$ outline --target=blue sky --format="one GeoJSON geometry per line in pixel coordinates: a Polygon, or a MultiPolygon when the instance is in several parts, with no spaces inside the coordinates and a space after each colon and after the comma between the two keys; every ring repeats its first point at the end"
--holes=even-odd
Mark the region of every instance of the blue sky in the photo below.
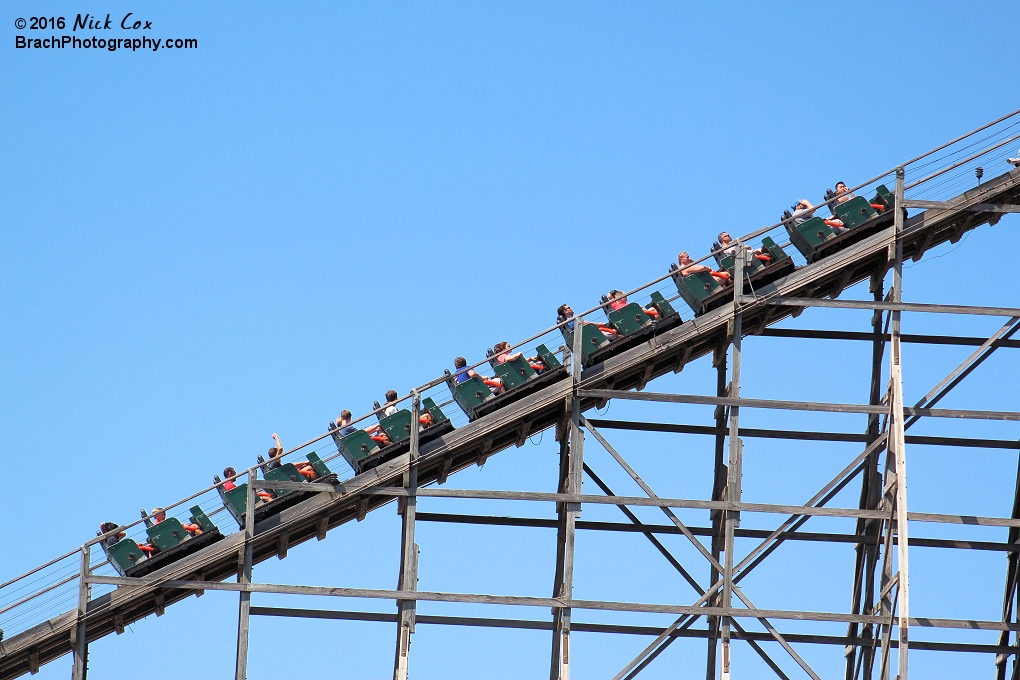
{"type": "MultiPolygon", "coordinates": [[[[663,273],[680,249],[703,255],[718,230],[745,233],[773,221],[798,197],[816,199],[837,180],[861,180],[1018,107],[1013,88],[1016,4],[820,4],[472,3],[28,3],[1,5],[0,108],[0,412],[9,474],[26,482],[4,485],[0,582],[81,543],[105,520],[132,521],[140,508],[172,502],[204,486],[225,466],[247,467],[278,432],[287,446],[315,437],[342,407],[362,414],[391,387],[403,392],[434,377],[460,353],[477,362],[498,339],[519,340],[553,323],[557,304],[591,307],[607,289],[633,287],[663,273]],[[14,49],[15,18],[134,12],[153,22],[152,37],[197,38],[199,49],[151,52],[14,49]]],[[[232,671],[237,598],[210,592],[93,645],[90,665],[97,677],[120,677],[144,665],[150,677],[223,677],[232,671]],[[150,663],[167,639],[188,647],[174,668],[150,663]]],[[[551,531],[421,525],[422,589],[548,595],[555,553],[551,531]]],[[[255,619],[250,678],[295,669],[311,677],[364,677],[390,673],[394,630],[387,624],[255,619]]],[[[389,507],[254,571],[258,581],[392,588],[396,582],[400,522],[389,507]]],[[[867,397],[867,347],[758,339],[748,343],[747,396],[862,402],[867,397]]],[[[1016,271],[991,257],[1009,243],[1019,218],[1012,215],[907,269],[906,300],[1016,305],[1016,271]]],[[[411,652],[414,678],[495,677],[533,676],[548,667],[548,633],[419,627],[411,652]]],[[[946,512],[1009,513],[1016,453],[920,448],[910,476],[913,508],[946,512]]],[[[639,536],[581,537],[575,596],[655,602],[695,600],[690,590],[639,536]]],[[[918,552],[914,560],[917,614],[998,617],[1004,561],[1001,556],[918,552]],[[963,573],[981,597],[967,598],[957,580],[963,573]]],[[[851,585],[851,548],[784,547],[787,562],[747,580],[749,594],[776,608],[846,609],[851,585]]],[[[748,499],[800,503],[857,453],[850,448],[752,443],[745,468],[748,499]]],[[[694,437],[611,434],[659,494],[704,498],[710,491],[711,442],[694,437]]],[[[555,448],[548,435],[451,479],[452,487],[547,489],[555,486],[555,448]]],[[[1003,349],[945,402],[956,408],[1016,409],[1016,362],[1003,349]]],[[[648,641],[638,637],[578,635],[575,674],[595,678],[621,666],[648,641]]],[[[970,350],[906,348],[907,400],[919,398],[970,350]]],[[[703,677],[702,642],[680,642],[644,673],[648,677],[703,677]]],[[[862,431],[862,417],[751,414],[751,424],[862,431]]],[[[991,671],[990,658],[917,654],[917,676],[991,671]]],[[[710,424],[710,409],[612,405],[610,415],[710,424]]],[[[997,320],[909,318],[906,332],[991,333],[997,320]]],[[[788,326],[865,330],[868,314],[813,310],[788,326]]],[[[1015,425],[922,423],[917,432],[1017,438],[1015,425]]],[[[704,359],[655,389],[710,393],[715,379],[704,359]]],[[[551,508],[434,502],[421,510],[551,516],[551,508]]],[[[494,611],[427,604],[422,612],[545,618],[549,612],[494,611]]],[[[808,647],[804,652],[821,670],[840,672],[839,648],[808,647]]],[[[296,605],[392,611],[390,602],[300,602],[296,605]]],[[[627,488],[594,443],[592,466],[627,488]]],[[[707,580],[707,566],[676,540],[671,545],[707,580]]],[[[45,666],[41,678],[65,677],[67,659],[45,666]]],[[[765,669],[742,651],[737,661],[754,677],[765,669]]],[[[607,509],[585,509],[585,518],[620,519],[607,509]]],[[[923,527],[934,536],[954,536],[952,527],[923,527]]],[[[654,625],[656,617],[612,618],[654,625]]]]}

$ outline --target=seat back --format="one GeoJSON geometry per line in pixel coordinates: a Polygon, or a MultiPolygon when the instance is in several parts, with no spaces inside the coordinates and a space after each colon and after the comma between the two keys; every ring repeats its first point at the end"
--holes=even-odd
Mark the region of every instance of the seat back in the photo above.
{"type": "Polygon", "coordinates": [[[453,398],[471,420],[475,418],[474,409],[490,399],[494,398],[489,386],[484,383],[480,377],[476,376],[470,378],[466,381],[451,387],[453,398]]]}
{"type": "Polygon", "coordinates": [[[722,247],[718,241],[714,241],[712,244],[712,252],[718,266],[722,267],[725,256],[721,251],[722,247]]]}
{"type": "Polygon", "coordinates": [[[178,519],[169,517],[161,522],[151,527],[147,528],[146,532],[149,538],[150,544],[155,546],[161,551],[166,551],[178,545],[188,538],[188,533],[178,519]]]}
{"type": "Polygon", "coordinates": [[[651,320],[638,303],[629,303],[618,310],[609,312],[607,316],[612,325],[624,336],[630,335],[639,331],[645,327],[651,324],[651,320]]]}
{"type": "Polygon", "coordinates": [[[561,314],[557,314],[556,324],[565,324],[558,327],[560,332],[567,346],[571,346],[571,329],[564,323],[567,319],[561,314]]]}
{"type": "Polygon", "coordinates": [[[821,218],[812,217],[798,226],[794,225],[792,221],[787,221],[785,225],[794,245],[809,262],[813,261],[813,255],[816,249],[828,240],[834,238],[834,234],[830,227],[821,218]]]}
{"type": "Polygon", "coordinates": [[[215,525],[202,510],[200,506],[197,505],[190,508],[191,516],[191,522],[199,526],[202,530],[204,532],[212,531],[218,529],[215,525]]]}
{"type": "Polygon", "coordinates": [[[333,420],[328,423],[328,430],[338,450],[340,450],[341,444],[341,440],[340,429],[333,420]]]}
{"type": "Polygon", "coordinates": [[[836,193],[831,189],[827,189],[823,197],[833,217],[836,217],[835,207],[839,203],[835,202],[830,203],[828,202],[836,197],[836,193]]]}
{"type": "Polygon", "coordinates": [[[332,473],[326,465],[315,452],[309,452],[307,456],[307,460],[311,464],[317,475],[320,478],[328,476],[332,473]]]}
{"type": "Polygon", "coordinates": [[[228,510],[241,527],[243,524],[243,516],[246,511],[247,488],[248,484],[244,483],[236,486],[235,488],[228,491],[221,491],[221,495],[228,510]]]}
{"type": "Polygon", "coordinates": [[[525,358],[522,356],[510,361],[500,364],[496,363],[496,374],[503,380],[505,388],[509,390],[513,389],[522,385],[537,374],[525,358]]]}
{"type": "Polygon", "coordinates": [[[356,471],[358,461],[378,451],[380,447],[367,433],[362,430],[358,430],[348,435],[341,438],[340,451],[344,457],[352,466],[356,471]]]}
{"type": "Polygon", "coordinates": [[[650,295],[652,306],[660,313],[660,320],[678,314],[675,310],[665,298],[657,291],[653,291],[650,295]]]}
{"type": "Polygon", "coordinates": [[[430,413],[432,417],[432,421],[431,425],[433,425],[448,421],[448,418],[434,401],[432,398],[424,398],[421,403],[421,410],[430,413]]]}
{"type": "Polygon", "coordinates": [[[859,226],[877,214],[868,201],[862,197],[856,197],[843,203],[835,204],[833,208],[836,215],[844,224],[845,228],[853,228],[859,226]]]}
{"type": "Polygon", "coordinates": [[[893,195],[884,184],[876,187],[876,197],[870,202],[885,206],[885,210],[887,211],[892,209],[895,203],[894,193],[893,195]]]}
{"type": "Polygon", "coordinates": [[[678,266],[674,263],[670,268],[675,271],[673,278],[679,294],[696,314],[701,314],[704,310],[704,302],[723,288],[709,272],[698,272],[684,276],[680,275],[678,266]]]}
{"type": "Polygon", "coordinates": [[[140,549],[136,541],[130,538],[125,538],[115,544],[107,549],[107,553],[110,561],[122,575],[133,566],[147,558],[146,553],[140,549]]]}
{"type": "Polygon", "coordinates": [[[779,261],[788,257],[781,247],[770,237],[765,236],[762,240],[762,246],[768,255],[769,254],[773,262],[779,261]]]}
{"type": "Polygon", "coordinates": [[[547,370],[552,370],[561,367],[562,364],[553,352],[552,352],[543,344],[541,344],[536,347],[536,354],[540,357],[547,368],[547,370]]]}
{"type": "Polygon", "coordinates": [[[380,421],[380,425],[387,435],[392,443],[400,442],[410,437],[412,415],[410,410],[403,409],[391,415],[383,417],[380,421]]]}
{"type": "Polygon", "coordinates": [[[216,490],[219,495],[221,500],[226,507],[227,501],[224,489],[222,487],[222,481],[218,475],[214,475],[214,482],[216,490]]]}

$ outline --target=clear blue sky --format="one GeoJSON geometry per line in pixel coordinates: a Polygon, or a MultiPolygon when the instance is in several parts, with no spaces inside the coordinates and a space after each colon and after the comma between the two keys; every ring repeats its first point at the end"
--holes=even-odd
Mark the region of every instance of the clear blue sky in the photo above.
{"type": "MultiPolygon", "coordinates": [[[[207,484],[226,464],[244,468],[280,434],[287,446],[314,437],[344,406],[361,414],[391,386],[403,392],[437,375],[459,353],[478,361],[495,340],[523,338],[551,323],[560,302],[588,308],[609,288],[633,287],[662,273],[681,248],[703,254],[720,228],[742,233],[772,222],[798,197],[817,198],[838,179],[857,182],[1015,108],[1016,3],[734,4],[703,6],[663,3],[126,3],[4,2],[0,11],[0,330],[0,412],[8,480],[0,499],[0,581],[83,543],[103,520],[131,521],[141,508],[171,502],[207,484]],[[198,49],[149,52],[14,49],[15,18],[39,15],[72,17],[84,11],[152,20],[149,37],[197,38],[198,49]]],[[[209,592],[91,646],[93,677],[222,678],[232,674],[237,597],[209,592]],[[174,664],[161,663],[167,644],[176,648],[174,664]]],[[[538,529],[490,529],[422,524],[421,589],[548,596],[553,579],[554,533],[538,529]]],[[[259,618],[253,624],[250,676],[384,677],[392,671],[393,625],[259,618]]],[[[396,585],[399,521],[391,506],[254,570],[257,581],[391,588],[396,585]]],[[[745,395],[854,402],[866,399],[867,347],[749,341],[745,395]]],[[[1011,251],[1019,218],[1010,216],[907,270],[906,300],[1016,305],[1016,269],[989,255],[1011,251]]],[[[549,633],[420,627],[411,650],[413,678],[533,677],[547,672],[549,633]]],[[[916,448],[911,467],[911,504],[918,510],[1008,515],[1016,471],[1016,453],[916,448]]],[[[693,593],[640,536],[581,536],[575,596],[650,602],[691,602],[693,593]]],[[[1005,561],[999,552],[973,556],[915,551],[915,614],[998,618],[1005,561]]],[[[850,598],[852,549],[783,546],[784,561],[747,579],[747,590],[760,606],[845,611],[850,598]]],[[[857,453],[850,448],[752,443],[747,446],[746,493],[754,501],[801,502],[857,453]]],[[[711,442],[701,437],[611,435],[659,494],[704,498],[710,493],[711,442]]],[[[539,445],[510,450],[450,480],[453,487],[544,489],[555,487],[555,449],[548,432],[539,445]]],[[[1016,409],[1017,361],[1004,349],[945,403],[962,408],[1016,409]]],[[[580,679],[609,677],[649,641],[645,637],[577,635],[574,672],[580,679]]],[[[907,347],[907,400],[921,396],[970,351],[907,347]]],[[[678,642],[642,676],[703,678],[703,642],[678,642]]],[[[912,656],[915,678],[992,672],[990,656],[912,656]]],[[[750,423],[863,431],[863,417],[753,416],[750,423]]],[[[904,330],[990,334],[997,321],[908,319],[904,330]]],[[[651,417],[708,424],[711,410],[664,408],[647,411],[613,403],[611,417],[651,417]]],[[[715,379],[704,359],[655,389],[710,393],[715,379]]],[[[421,510],[551,516],[551,508],[435,502],[421,510]]],[[[790,326],[864,329],[869,315],[810,311],[790,326]]],[[[1015,425],[919,424],[917,431],[1018,438],[1015,425]]],[[[545,618],[548,612],[423,605],[421,612],[545,618]]],[[[802,651],[821,671],[841,674],[841,649],[809,646],[802,651]]],[[[393,611],[392,602],[288,600],[301,606],[393,611]]],[[[593,442],[591,462],[624,491],[633,492],[593,442]]],[[[741,647],[738,665],[742,677],[762,677],[767,670],[741,647]]],[[[666,618],[584,614],[575,619],[653,624],[666,618]]],[[[707,565],[676,539],[669,544],[706,581],[707,565]]],[[[67,677],[66,658],[44,668],[39,678],[67,677]]],[[[608,509],[585,509],[585,519],[621,519],[608,509]]],[[[951,528],[926,528],[934,536],[955,536],[951,528]]],[[[255,596],[256,605],[288,602],[255,596]]]]}

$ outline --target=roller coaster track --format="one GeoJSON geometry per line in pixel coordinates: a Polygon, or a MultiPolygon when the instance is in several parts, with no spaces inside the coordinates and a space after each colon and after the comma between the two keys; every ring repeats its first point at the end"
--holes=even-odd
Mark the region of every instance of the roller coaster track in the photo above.
{"type": "MultiPolygon", "coordinates": [[[[484,461],[490,456],[514,445],[521,446],[530,435],[565,424],[564,406],[574,387],[569,376],[555,384],[420,446],[419,484],[444,483],[450,474],[484,461]]],[[[328,530],[363,516],[394,499],[390,496],[367,493],[378,487],[401,487],[410,463],[408,453],[336,485],[333,492],[309,494],[309,498],[254,525],[254,563],[285,555],[289,548],[313,538],[324,538],[328,530]]],[[[725,347],[732,332],[733,306],[727,304],[582,371],[578,390],[641,390],[656,377],[681,370],[686,363],[725,347]]],[[[87,641],[123,631],[125,626],[189,596],[195,591],[157,585],[172,580],[220,581],[236,576],[245,533],[239,531],[146,577],[147,586],[120,587],[87,603],[87,641]]],[[[890,265],[895,234],[892,226],[842,251],[800,269],[756,292],[756,300],[742,308],[744,335],[754,335],[800,310],[766,302],[769,297],[834,298],[853,284],[884,275],[890,265]]],[[[908,218],[902,236],[904,257],[919,259],[925,251],[942,243],[958,241],[967,231],[1003,217],[994,206],[1020,203],[1020,167],[996,177],[952,199],[908,218]]],[[[71,652],[78,612],[74,609],[33,626],[0,643],[0,678],[12,678],[37,670],[40,665],[71,652]]],[[[582,410],[597,406],[594,399],[582,399],[582,410]]]]}

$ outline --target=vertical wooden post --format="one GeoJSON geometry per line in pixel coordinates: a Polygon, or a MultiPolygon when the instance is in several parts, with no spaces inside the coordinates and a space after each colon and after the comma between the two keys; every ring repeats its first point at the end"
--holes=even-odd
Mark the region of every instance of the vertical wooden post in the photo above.
{"type": "MultiPolygon", "coordinates": [[[[744,265],[748,252],[739,241],[734,266],[734,294],[733,303],[734,315],[733,324],[731,377],[729,393],[732,398],[740,398],[742,327],[741,299],[743,294],[744,265]]],[[[739,437],[739,407],[735,405],[729,408],[729,454],[727,470],[726,499],[731,502],[740,502],[741,491],[742,443],[739,437]]],[[[729,609],[732,605],[734,531],[740,520],[738,511],[725,511],[724,563],[722,607],[729,609]]],[[[730,637],[731,619],[723,616],[721,637],[722,645],[722,663],[720,676],[722,680],[729,680],[731,672],[731,660],[730,637]]]]}
{"type": "MultiPolygon", "coordinates": [[[[895,448],[896,496],[896,530],[898,541],[898,621],[899,625],[898,666],[898,680],[908,680],[909,610],[908,530],[907,513],[907,483],[903,401],[900,330],[900,311],[894,309],[891,313],[891,352],[890,359],[891,399],[890,442],[895,448]]],[[[894,220],[896,238],[892,301],[899,304],[902,300],[903,243],[901,238],[904,226],[904,168],[896,169],[895,209],[894,220]]]]}
{"type": "MultiPolygon", "coordinates": [[[[415,390],[412,394],[412,410],[410,441],[409,466],[405,479],[406,501],[403,506],[402,521],[401,566],[398,582],[398,590],[414,591],[417,587],[418,561],[419,548],[415,541],[416,495],[418,479],[420,395],[415,390]]],[[[408,673],[408,657],[411,638],[415,628],[416,600],[399,600],[397,604],[398,610],[398,620],[394,672],[394,680],[406,680],[408,673]]]]}
{"type": "MultiPolygon", "coordinates": [[[[239,556],[238,583],[243,584],[250,584],[252,576],[253,547],[252,542],[254,531],[255,506],[257,497],[255,491],[255,483],[258,467],[249,470],[245,510],[244,543],[239,556]]],[[[239,594],[240,599],[235,676],[235,680],[246,680],[249,633],[251,592],[242,590],[239,594]]]]}
{"type": "MultiPolygon", "coordinates": [[[[727,481],[727,468],[724,457],[725,453],[726,435],[723,431],[727,423],[727,408],[718,405],[715,410],[715,424],[718,431],[715,440],[715,459],[712,495],[712,500],[722,500],[727,481]]],[[[707,645],[706,680],[715,680],[719,629],[721,624],[718,616],[708,617],[707,623],[709,630],[707,645]]],[[[712,554],[716,561],[720,560],[724,543],[723,529],[724,525],[724,517],[722,511],[713,511],[711,515],[712,521],[712,554]]],[[[717,371],[717,397],[728,397],[726,348],[721,346],[714,358],[717,371]]],[[[710,577],[709,584],[714,584],[720,576],[713,563],[710,567],[710,577]]],[[[717,593],[709,602],[709,606],[719,606],[719,597],[717,593]]]]}
{"type": "MultiPolygon", "coordinates": [[[[871,519],[859,519],[857,523],[856,534],[872,540],[857,545],[851,610],[852,614],[871,613],[875,596],[874,588],[882,521],[871,519]]],[[[866,642],[860,645],[850,643],[846,655],[845,680],[854,680],[858,675],[858,657],[860,660],[860,680],[871,680],[874,660],[874,648],[869,642],[874,639],[874,628],[871,624],[859,627],[857,623],[850,623],[848,627],[848,637],[853,639],[859,636],[866,642]]],[[[872,374],[869,401],[870,405],[880,405],[882,401],[883,373],[882,369],[885,346],[882,312],[876,310],[872,318],[873,338],[872,374]]],[[[879,450],[868,457],[863,475],[859,507],[863,509],[878,509],[882,496],[882,478],[878,470],[879,450]]],[[[880,435],[880,418],[878,414],[869,414],[866,443],[870,446],[880,435]]],[[[883,280],[876,276],[872,278],[871,286],[875,301],[879,302],[884,299],[883,280]]]]}
{"type": "MultiPolygon", "coordinates": [[[[580,426],[580,399],[577,394],[583,363],[582,351],[583,319],[575,317],[571,357],[573,390],[566,406],[569,411],[569,425],[561,442],[558,492],[562,493],[581,494],[583,466],[583,433],[580,426]]],[[[576,520],[581,510],[580,504],[560,502],[557,506],[558,516],[556,575],[553,592],[554,598],[567,599],[572,598],[572,585],[576,520]]],[[[553,609],[553,634],[550,673],[551,680],[570,680],[570,631],[571,609],[562,607],[553,609]]]]}
{"type": "Polygon", "coordinates": [[[86,544],[81,550],[81,558],[79,588],[79,594],[76,626],[74,630],[72,680],[85,680],[87,673],[87,660],[88,648],[86,640],[86,623],[87,607],[91,594],[91,585],[88,579],[90,572],[90,545],[86,544]]]}

